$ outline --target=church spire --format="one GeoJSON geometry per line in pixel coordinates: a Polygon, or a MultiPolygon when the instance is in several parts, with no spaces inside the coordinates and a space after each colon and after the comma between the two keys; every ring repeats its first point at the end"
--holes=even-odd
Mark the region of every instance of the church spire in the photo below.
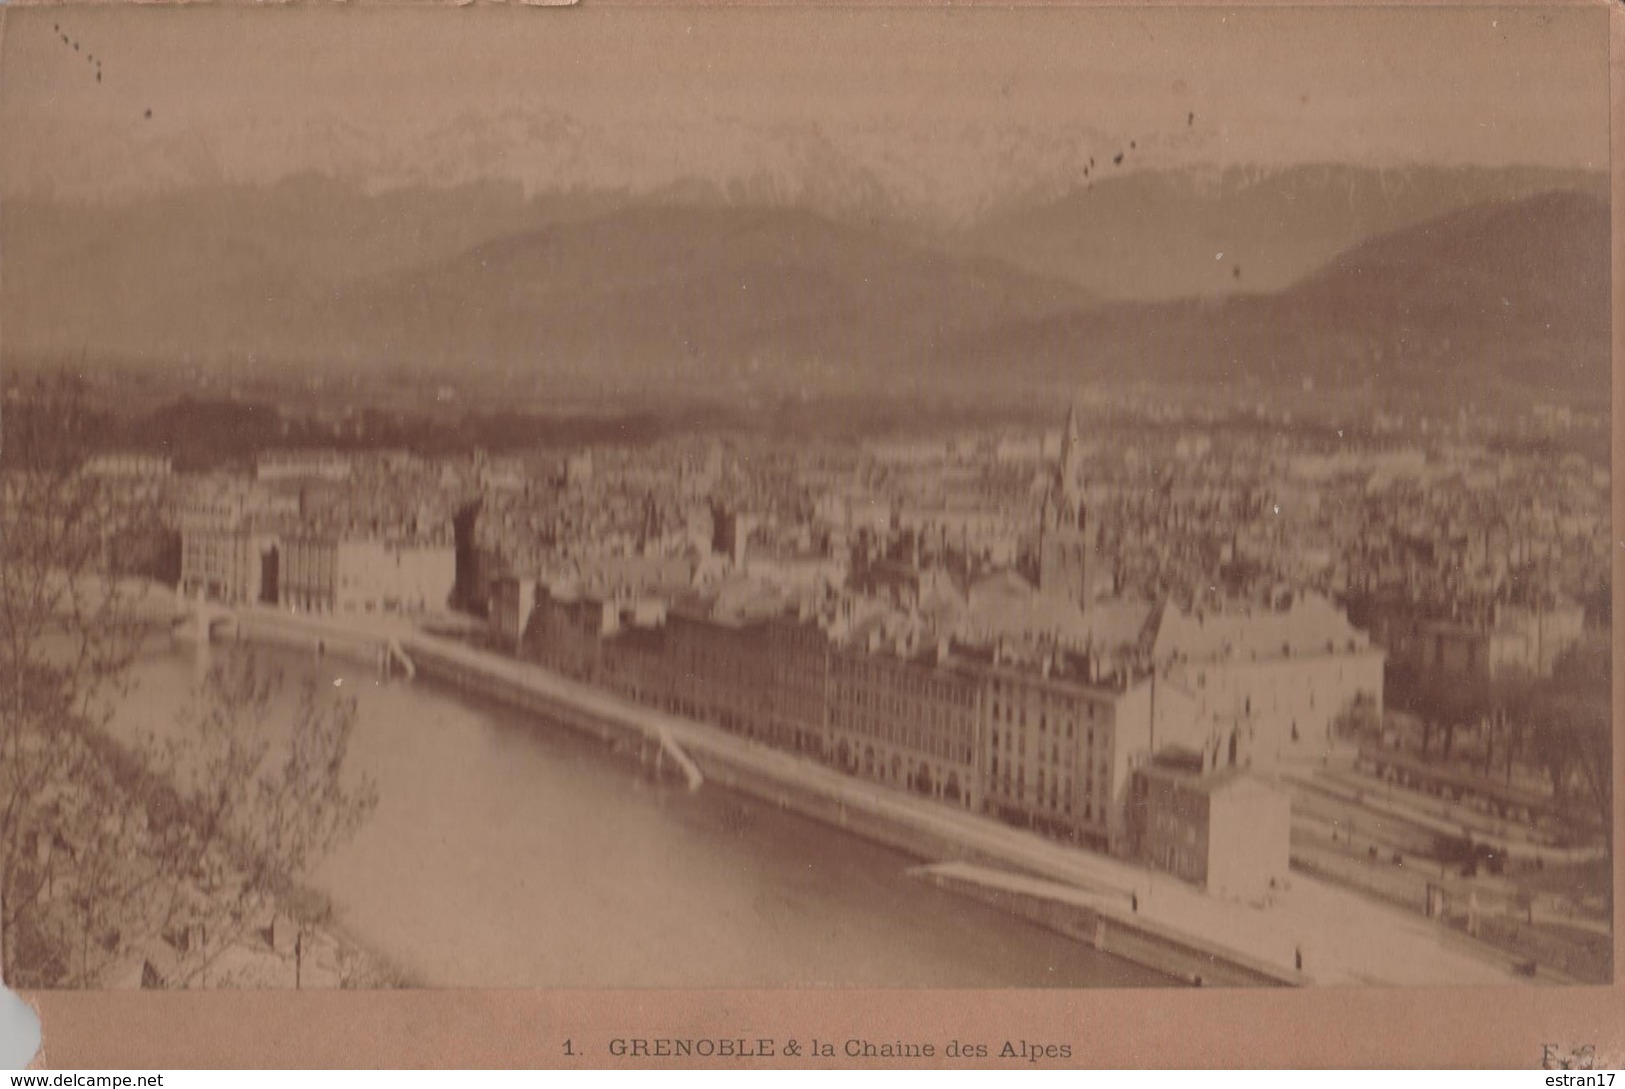
{"type": "Polygon", "coordinates": [[[1078,473],[1081,465],[1081,443],[1079,438],[1076,406],[1072,403],[1069,407],[1062,440],[1058,468],[1060,486],[1062,491],[1070,491],[1076,486],[1078,473]]]}
{"type": "Polygon", "coordinates": [[[1076,408],[1075,404],[1069,406],[1059,454],[1050,488],[1051,497],[1056,506],[1067,513],[1067,521],[1075,520],[1082,500],[1078,492],[1083,455],[1076,408]]]}
{"type": "Polygon", "coordinates": [[[1079,436],[1076,407],[1070,406],[1068,413],[1058,458],[1053,467],[1044,502],[1044,519],[1046,524],[1074,529],[1082,529],[1083,503],[1079,481],[1082,466],[1083,452],[1079,436]]]}
{"type": "Polygon", "coordinates": [[[1095,528],[1088,518],[1080,488],[1083,453],[1075,404],[1069,407],[1059,455],[1045,500],[1039,539],[1039,570],[1038,587],[1041,592],[1086,607],[1091,595],[1091,572],[1095,542],[1095,528]]]}

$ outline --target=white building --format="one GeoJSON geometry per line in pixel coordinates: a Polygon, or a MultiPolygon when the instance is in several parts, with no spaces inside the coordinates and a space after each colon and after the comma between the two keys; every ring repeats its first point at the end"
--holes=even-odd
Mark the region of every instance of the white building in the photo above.
{"type": "Polygon", "coordinates": [[[373,613],[416,612],[445,608],[455,581],[455,550],[451,545],[398,543],[373,539],[343,539],[337,542],[335,597],[336,611],[373,613]]]}
{"type": "Polygon", "coordinates": [[[1268,763],[1319,759],[1336,743],[1334,724],[1359,702],[1379,715],[1382,707],[1384,652],[1350,624],[1344,614],[1319,595],[1299,595],[1274,607],[1262,606],[1243,611],[1189,614],[1168,602],[1148,625],[1147,642],[1151,661],[1160,672],[1193,696],[1198,720],[1221,749],[1212,764],[1268,763]]]}
{"type": "Polygon", "coordinates": [[[309,536],[286,538],[282,543],[281,604],[295,609],[347,613],[388,613],[421,612],[446,607],[455,581],[455,549],[451,544],[400,542],[371,538],[309,536]]]}

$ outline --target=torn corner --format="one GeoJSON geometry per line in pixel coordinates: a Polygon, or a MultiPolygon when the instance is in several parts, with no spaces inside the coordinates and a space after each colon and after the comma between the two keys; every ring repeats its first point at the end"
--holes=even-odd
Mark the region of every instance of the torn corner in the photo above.
{"type": "Polygon", "coordinates": [[[28,1069],[43,1057],[42,1039],[43,1035],[42,1020],[37,1009],[17,993],[0,986],[0,1069],[28,1069]]]}

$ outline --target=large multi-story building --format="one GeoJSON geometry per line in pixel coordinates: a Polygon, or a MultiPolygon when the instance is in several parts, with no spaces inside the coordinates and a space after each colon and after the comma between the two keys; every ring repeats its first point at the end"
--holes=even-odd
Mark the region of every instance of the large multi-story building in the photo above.
{"type": "Polygon", "coordinates": [[[180,591],[185,597],[206,599],[228,604],[275,603],[278,592],[275,538],[244,528],[192,530],[181,535],[180,591]]]}
{"type": "Polygon", "coordinates": [[[321,535],[291,535],[280,541],[280,601],[300,610],[351,613],[385,613],[420,612],[446,607],[455,578],[455,552],[449,544],[402,542],[321,535]]]}
{"type": "Polygon", "coordinates": [[[1157,679],[1119,676],[1103,683],[1092,677],[1088,660],[1049,649],[1038,658],[1019,661],[996,649],[979,670],[982,693],[985,808],[1006,821],[1104,849],[1119,850],[1123,841],[1122,808],[1133,763],[1154,745],[1154,724],[1159,711],[1153,694],[1157,679]]]}
{"type": "Polygon", "coordinates": [[[400,542],[368,538],[340,539],[337,550],[336,609],[341,612],[387,613],[432,611],[447,607],[455,579],[455,554],[451,544],[432,542],[400,542]]]}
{"type": "Polygon", "coordinates": [[[828,702],[829,740],[827,758],[843,771],[970,809],[982,808],[980,676],[971,664],[951,653],[946,641],[921,642],[907,633],[889,638],[880,627],[860,627],[851,639],[830,652],[828,702]]]}
{"type": "Polygon", "coordinates": [[[777,608],[735,611],[690,606],[672,610],[665,624],[669,707],[720,726],[728,730],[793,751],[820,753],[825,748],[827,641],[816,622],[779,604],[777,608]]]}
{"type": "Polygon", "coordinates": [[[1223,897],[1256,900],[1268,896],[1271,889],[1283,887],[1289,877],[1291,820],[1289,798],[1257,777],[1237,768],[1208,770],[1200,753],[1172,750],[1134,770],[1125,814],[1128,852],[1137,859],[1223,897]]]}
{"type": "Polygon", "coordinates": [[[1145,653],[1155,669],[1194,697],[1197,719],[1224,750],[1220,763],[1253,763],[1266,766],[1274,762],[1319,759],[1337,739],[1335,727],[1341,717],[1362,704],[1380,717],[1382,705],[1384,654],[1338,610],[1320,596],[1299,594],[1245,610],[1188,612],[1167,601],[1152,619],[1145,636],[1145,653]]]}
{"type": "Polygon", "coordinates": [[[280,541],[280,604],[297,611],[332,611],[336,604],[337,566],[338,558],[337,541],[331,537],[294,535],[280,541]]]}
{"type": "Polygon", "coordinates": [[[605,639],[619,631],[619,612],[613,600],[583,593],[572,585],[556,585],[537,590],[534,609],[521,641],[521,655],[567,677],[591,683],[598,680],[605,639]]]}
{"type": "MultiPolygon", "coordinates": [[[[605,597],[564,585],[539,590],[520,645],[524,656],[568,676],[595,683],[622,696],[793,751],[818,755],[826,750],[827,639],[817,623],[798,604],[771,597],[751,599],[734,594],[690,595],[673,606],[656,597],[628,595],[605,597]]],[[[506,618],[509,598],[518,595],[499,584],[498,604],[506,618]]]]}

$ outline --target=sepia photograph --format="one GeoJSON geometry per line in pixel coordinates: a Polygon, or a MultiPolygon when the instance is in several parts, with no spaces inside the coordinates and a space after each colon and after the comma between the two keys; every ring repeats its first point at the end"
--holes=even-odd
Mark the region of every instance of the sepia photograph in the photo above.
{"type": "Polygon", "coordinates": [[[1614,980],[1609,13],[1601,7],[1294,8],[240,7],[13,6],[0,45],[0,970],[13,990],[1057,990],[1610,986],[1614,980]]]}

